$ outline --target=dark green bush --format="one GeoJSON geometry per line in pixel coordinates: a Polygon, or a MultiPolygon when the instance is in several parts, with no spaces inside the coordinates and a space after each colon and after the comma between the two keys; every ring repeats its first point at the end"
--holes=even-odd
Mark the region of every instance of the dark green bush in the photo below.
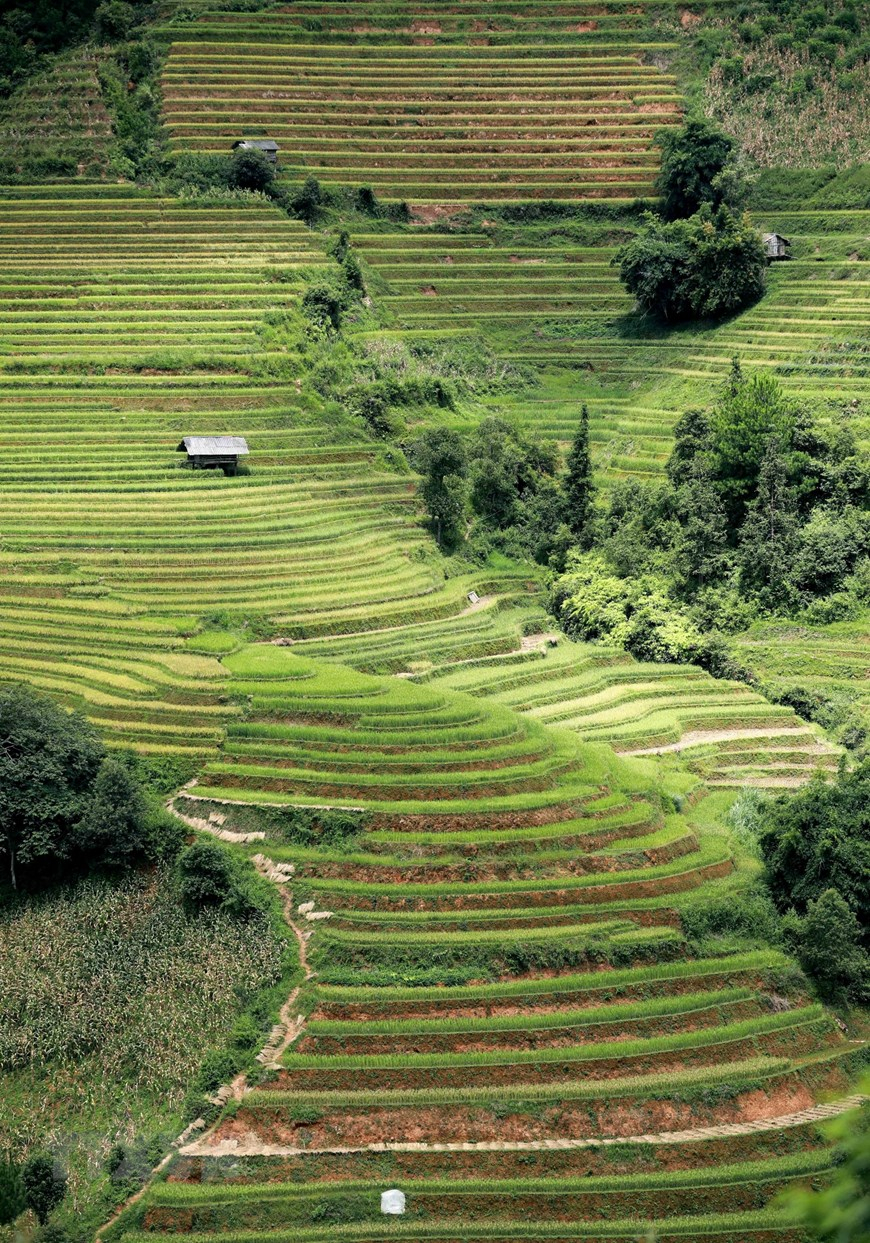
{"type": "Polygon", "coordinates": [[[133,5],[123,0],[103,0],[96,9],[94,17],[94,32],[97,39],[103,42],[111,42],[128,39],[137,21],[137,14],[133,5]]]}
{"type": "Polygon", "coordinates": [[[275,181],[275,169],[265,154],[258,149],[247,149],[239,148],[231,155],[228,179],[230,187],[240,189],[268,193],[275,181]]]}
{"type": "Polygon", "coordinates": [[[862,929],[854,912],[836,889],[830,888],[820,894],[818,899],[807,904],[806,913],[802,918],[792,911],[784,919],[784,930],[805,971],[815,980],[823,996],[832,1002],[861,1003],[870,1000],[870,954],[862,946],[862,929]]]}
{"type": "Polygon", "coordinates": [[[766,279],[766,259],[760,236],[745,219],[735,215],[727,206],[721,206],[714,212],[706,206],[691,218],[665,223],[650,215],[642,232],[617,252],[614,262],[619,264],[621,281],[635,297],[641,310],[668,322],[705,317],[722,317],[752,304],[764,291],[766,279]]]}
{"type": "Polygon", "coordinates": [[[36,1154],[28,1158],[21,1169],[21,1182],[27,1207],[35,1213],[40,1223],[44,1225],[50,1214],[61,1202],[66,1194],[67,1176],[55,1159],[48,1155],[36,1154]]]}
{"type": "Polygon", "coordinates": [[[225,910],[240,918],[247,918],[262,912],[262,904],[241,861],[214,842],[196,841],[181,854],[177,863],[177,873],[181,896],[187,908],[193,912],[211,908],[225,910]]]}
{"type": "Polygon", "coordinates": [[[0,1226],[6,1225],[14,1221],[27,1208],[20,1167],[9,1158],[0,1157],[0,1226]]]}
{"type": "Polygon", "coordinates": [[[736,144],[729,136],[706,120],[691,118],[680,129],[663,131],[656,140],[662,151],[662,161],[656,187],[661,197],[661,211],[668,221],[692,216],[704,206],[716,208],[729,200],[725,177],[736,144]]]}

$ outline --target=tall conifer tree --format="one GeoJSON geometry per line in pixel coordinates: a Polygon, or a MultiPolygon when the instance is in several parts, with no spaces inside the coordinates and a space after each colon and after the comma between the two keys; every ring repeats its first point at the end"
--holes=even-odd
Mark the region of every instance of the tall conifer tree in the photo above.
{"type": "Polygon", "coordinates": [[[580,422],[567,458],[568,473],[565,482],[565,491],[568,524],[574,536],[582,537],[588,526],[592,513],[594,488],[589,447],[589,419],[588,408],[584,402],[581,412],[580,422]]]}

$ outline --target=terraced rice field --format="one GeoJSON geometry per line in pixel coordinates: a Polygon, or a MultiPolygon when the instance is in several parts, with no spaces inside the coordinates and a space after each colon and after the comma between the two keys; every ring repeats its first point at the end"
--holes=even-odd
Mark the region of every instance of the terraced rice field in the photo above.
{"type": "Polygon", "coordinates": [[[169,25],[164,32],[174,39],[162,80],[164,120],[173,148],[220,152],[241,134],[273,136],[286,153],[281,163],[284,176],[293,181],[314,173],[327,187],[369,185],[382,199],[434,204],[551,198],[629,200],[650,195],[658,161],[651,141],[657,129],[678,123],[681,103],[673,75],[657,65],[674,45],[649,30],[642,4],[546,4],[533,18],[510,5],[446,6],[305,3],[257,16],[207,13],[182,29],[169,25]]]}
{"type": "Polygon", "coordinates": [[[203,207],[189,201],[154,200],[135,191],[65,187],[49,198],[41,190],[16,189],[0,201],[0,386],[6,447],[0,513],[4,534],[0,596],[0,677],[27,679],[84,708],[118,740],[151,749],[199,752],[214,748],[238,707],[226,699],[226,672],[217,659],[227,635],[196,637],[204,625],[245,629],[252,616],[282,635],[387,625],[395,615],[437,616],[462,610],[468,585],[458,580],[445,584],[441,571],[423,555],[426,545],[409,479],[381,465],[378,449],[353,425],[323,420],[316,402],[302,394],[281,345],[272,346],[271,321],[293,312],[302,268],[323,258],[308,232],[267,206],[203,207]],[[184,434],[227,431],[250,438],[250,470],[236,478],[184,469],[175,448],[184,434]]]}
{"type": "Polygon", "coordinates": [[[571,242],[572,229],[553,226],[516,229],[502,226],[444,233],[411,228],[391,233],[358,233],[353,242],[381,284],[374,296],[397,334],[410,336],[481,328],[502,358],[537,368],[542,382],[513,403],[495,402],[494,407],[514,414],[539,432],[566,443],[572,438],[584,400],[590,408],[592,445],[598,467],[608,478],[653,478],[661,472],[670,451],[671,429],[680,412],[692,404],[709,403],[736,353],[747,370],[770,370],[824,418],[845,413],[862,445],[870,444],[868,398],[870,211],[774,212],[757,218],[760,227],[785,230],[793,241],[793,258],[770,267],[768,292],[757,305],[723,325],[662,331],[639,322],[610,262],[627,230],[595,227],[595,244],[571,242]]]}
{"type": "Polygon", "coordinates": [[[637,662],[623,651],[593,644],[580,644],[550,632],[529,633],[535,620],[546,626],[546,618],[523,606],[508,608],[504,599],[492,598],[485,608],[461,619],[413,625],[379,634],[362,634],[353,639],[310,639],[297,646],[296,652],[343,661],[368,671],[396,673],[438,687],[490,698],[541,723],[573,731],[584,741],[605,743],[625,755],[670,757],[702,779],[707,787],[750,785],[775,788],[802,783],[818,769],[830,770],[836,766],[838,753],[818,730],[814,730],[788,709],[774,705],[741,683],[715,679],[698,668],[637,662]]]}
{"type": "Polygon", "coordinates": [[[127,1241],[185,1231],[201,1239],[282,1237],[551,1239],[635,1238],[656,1221],[663,1237],[799,1239],[772,1201],[790,1183],[826,1180],[833,1158],[807,1110],[819,1090],[845,1091],[858,1050],[795,983],[780,953],[737,948],[700,957],[684,931],[685,913],[747,884],[755,870],[704,817],[676,815],[607,746],[589,744],[480,696],[360,672],[263,644],[226,657],[235,694],[252,697],[248,719],[231,726],[225,750],[175,802],[179,811],[232,832],[265,834],[251,849],[294,871],[291,888],[314,976],[297,1004],[306,1017],[292,1045],[214,1129],[183,1147],[166,1181],[157,1182],[113,1230],[127,1241]],[[351,833],[340,845],[294,840],[298,807],[345,807],[351,833]],[[406,1217],[384,1232],[379,1192],[395,1184],[407,1193],[406,1217]]]}
{"type": "Polygon", "coordinates": [[[77,172],[100,177],[105,171],[112,132],[111,121],[103,101],[97,74],[98,54],[90,49],[76,49],[57,60],[50,70],[38,76],[0,104],[0,160],[10,160],[15,167],[24,159],[44,159],[47,154],[77,161],[77,172]]]}
{"type": "MultiPolygon", "coordinates": [[[[617,651],[552,640],[525,573],[484,569],[451,578],[422,527],[412,479],[348,416],[310,391],[287,332],[306,282],[324,260],[321,239],[259,199],[214,205],[110,186],[6,191],[0,199],[0,377],[6,450],[0,499],[0,680],[24,677],[100,722],[114,743],[198,758],[199,774],[173,801],[189,826],[223,834],[278,882],[309,973],[258,1076],[103,1235],[108,1243],[140,1243],[182,1233],[195,1243],[421,1240],[741,1239],[741,1243],[796,1243],[803,1238],[777,1205],[782,1189],[829,1179],[834,1159],[819,1119],[845,1108],[866,1052],[860,1025],[844,1033],[783,955],[711,920],[756,880],[758,864],[735,845],[722,822],[736,784],[789,785],[834,762],[834,750],[790,712],[692,669],[638,664],[617,651]],[[186,470],[175,450],[183,434],[228,432],[249,439],[249,468],[235,478],[186,470]],[[406,1215],[385,1225],[379,1193],[393,1185],[407,1193],[406,1215]]],[[[288,10],[167,17],[174,40],[163,81],[164,121],[175,149],[222,150],[244,131],[277,136],[288,181],[315,171],[329,185],[371,184],[380,195],[426,205],[547,198],[620,200],[648,193],[655,170],[652,131],[679,118],[680,98],[666,66],[679,26],[641,2],[549,0],[526,12],[507,4],[319,4],[303,0],[288,10]]],[[[369,268],[374,305],[395,335],[481,330],[503,355],[539,367],[544,378],[523,414],[546,435],[568,439],[584,398],[593,407],[595,449],[612,476],[659,470],[680,400],[706,394],[733,352],[802,380],[820,404],[861,394],[861,265],[870,213],[777,221],[797,236],[795,261],[772,272],[767,299],[720,331],[661,342],[641,338],[609,263],[620,237],[495,230],[366,232],[353,239],[369,268]],[[830,363],[812,360],[834,314],[851,340],[830,363]]]]}
{"type": "Polygon", "coordinates": [[[785,621],[760,623],[734,641],[739,658],[777,695],[801,688],[823,700],[830,699],[851,710],[856,718],[866,723],[870,717],[870,697],[868,693],[866,673],[870,619],[864,611],[857,617],[824,625],[796,624],[785,621]]]}
{"type": "Polygon", "coordinates": [[[653,359],[657,383],[670,382],[672,392],[688,394],[702,390],[705,383],[723,374],[735,352],[747,367],[769,369],[810,398],[836,401],[846,397],[867,398],[867,370],[868,244],[870,240],[870,213],[862,211],[756,213],[758,227],[784,230],[793,240],[793,258],[769,267],[769,289],[762,301],[724,325],[657,333],[647,337],[632,331],[613,332],[613,322],[608,333],[584,333],[584,340],[539,343],[529,333],[515,351],[521,357],[550,365],[560,362],[582,367],[599,378],[620,383],[643,383],[650,375],[653,359]]]}

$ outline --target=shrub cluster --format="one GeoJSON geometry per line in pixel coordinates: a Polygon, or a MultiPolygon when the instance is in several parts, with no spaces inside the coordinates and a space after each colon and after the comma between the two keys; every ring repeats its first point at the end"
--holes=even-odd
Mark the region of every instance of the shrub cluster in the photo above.
{"type": "Polygon", "coordinates": [[[0,690],[0,734],[5,742],[0,752],[0,847],[11,886],[39,887],[54,880],[60,873],[97,867],[123,868],[142,861],[171,857],[180,847],[182,834],[177,823],[146,797],[135,776],[135,758],[109,755],[95,729],[78,713],[67,713],[50,699],[19,683],[0,690]]]}
{"type": "Polygon", "coordinates": [[[593,491],[588,438],[588,412],[584,406],[564,473],[560,473],[556,448],[528,435],[497,415],[483,419],[470,439],[444,426],[430,429],[412,447],[412,460],[422,477],[421,496],[427,508],[437,540],[447,551],[463,546],[471,555],[484,558],[493,549],[543,564],[560,562],[575,539],[583,538],[590,517],[593,491]]]}
{"type": "Polygon", "coordinates": [[[643,229],[617,252],[613,262],[619,265],[621,281],[636,298],[640,309],[667,322],[698,318],[717,318],[733,313],[757,301],[764,291],[766,280],[766,257],[760,236],[746,216],[737,214],[724,204],[714,209],[705,204],[691,217],[666,223],[650,214],[643,229]]]}
{"type": "Polygon", "coordinates": [[[67,1176],[57,1161],[48,1154],[35,1153],[20,1165],[10,1160],[0,1160],[0,1226],[10,1224],[28,1209],[32,1211],[41,1225],[45,1225],[51,1213],[62,1201],[66,1193],[67,1176]]]}
{"type": "Polygon", "coordinates": [[[580,639],[600,639],[623,645],[640,659],[691,661],[728,676],[743,676],[728,656],[722,633],[746,627],[759,613],[793,614],[806,608],[842,616],[849,602],[870,598],[870,468],[845,420],[822,428],[767,375],[744,376],[737,361],[713,411],[689,411],[678,421],[665,484],[643,485],[631,482],[615,487],[587,529],[587,546],[572,550],[552,591],[551,607],[568,633],[580,639]]]}
{"type": "Polygon", "coordinates": [[[824,997],[837,1002],[866,1002],[870,997],[870,896],[866,887],[870,858],[870,764],[867,760],[851,772],[842,770],[834,783],[817,778],[797,793],[762,802],[757,817],[756,830],[769,890],[778,910],[783,913],[783,932],[805,970],[815,979],[824,997]]]}

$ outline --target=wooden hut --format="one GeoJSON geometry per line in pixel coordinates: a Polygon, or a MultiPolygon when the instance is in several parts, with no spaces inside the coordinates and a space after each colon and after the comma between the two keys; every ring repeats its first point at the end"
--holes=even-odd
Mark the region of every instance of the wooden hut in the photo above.
{"type": "Polygon", "coordinates": [[[246,138],[235,141],[232,147],[233,151],[240,150],[260,150],[272,164],[277,164],[277,157],[279,148],[277,142],[272,139],[260,139],[246,138]]]}
{"type": "Polygon", "coordinates": [[[177,447],[177,451],[186,452],[188,465],[193,469],[221,468],[227,476],[237,474],[239,457],[250,454],[245,438],[235,436],[189,436],[184,438],[177,447]]]}
{"type": "Polygon", "coordinates": [[[791,244],[790,240],[775,232],[762,234],[762,240],[768,261],[786,259],[790,257],[789,250],[791,244]]]}

